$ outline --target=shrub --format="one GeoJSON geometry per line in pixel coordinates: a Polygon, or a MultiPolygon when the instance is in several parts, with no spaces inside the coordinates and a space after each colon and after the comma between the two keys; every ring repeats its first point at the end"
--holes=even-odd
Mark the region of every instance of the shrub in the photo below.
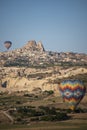
{"type": "Polygon", "coordinates": [[[16,101],[16,104],[21,104],[21,101],[16,101]]]}
{"type": "Polygon", "coordinates": [[[55,92],[52,90],[48,90],[50,91],[45,90],[47,91],[43,91],[49,95],[53,94],[55,92]]]}
{"type": "Polygon", "coordinates": [[[21,117],[17,117],[16,121],[19,122],[23,121],[22,120],[22,118],[21,117]]]}
{"type": "Polygon", "coordinates": [[[43,121],[59,121],[68,119],[68,117],[66,113],[58,113],[55,115],[46,115],[41,117],[40,119],[43,121]]]}
{"type": "Polygon", "coordinates": [[[42,122],[43,121],[53,121],[53,116],[51,115],[48,115],[44,116],[40,118],[42,122]]]}
{"type": "Polygon", "coordinates": [[[58,112],[56,115],[55,119],[58,120],[64,120],[68,119],[68,117],[66,113],[62,113],[58,112]]]}

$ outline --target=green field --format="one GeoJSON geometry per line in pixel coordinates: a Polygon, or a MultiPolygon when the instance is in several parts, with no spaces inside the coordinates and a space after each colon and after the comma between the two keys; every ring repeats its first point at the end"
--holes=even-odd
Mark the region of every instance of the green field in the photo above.
{"type": "Polygon", "coordinates": [[[69,121],[65,122],[40,122],[42,123],[38,122],[32,123],[28,125],[2,125],[0,126],[0,130],[87,130],[87,121],[85,121],[85,122],[81,120],[80,122],[74,122],[76,121],[72,122],[69,121]]]}
{"type": "MultiPolygon", "coordinates": [[[[87,130],[87,93],[81,103],[79,104],[80,110],[84,110],[84,112],[80,111],[78,112],[80,113],[67,113],[69,112],[66,105],[63,103],[61,97],[56,97],[52,95],[47,94],[45,95],[33,95],[22,93],[13,94],[9,95],[5,93],[0,95],[0,113],[1,111],[0,118],[0,130],[87,130]],[[32,119],[32,115],[28,115],[30,114],[37,114],[36,112],[43,112],[38,114],[41,114],[44,112],[44,117],[46,116],[52,116],[54,111],[59,112],[60,110],[60,115],[64,116],[61,113],[65,111],[68,116],[70,116],[70,118],[68,118],[65,120],[57,120],[49,121],[35,120],[33,121],[29,119],[32,119]],[[3,111],[11,115],[10,116],[14,119],[14,122],[13,123],[3,115],[3,111]],[[48,111],[51,112],[50,115],[49,114],[47,115],[47,110],[54,110],[52,111],[48,111]],[[1,123],[1,119],[2,117],[2,121],[1,123]],[[31,110],[31,113],[30,112],[29,110],[31,110]],[[54,108],[56,109],[51,109],[54,108]],[[42,106],[42,110],[41,108],[42,106]]],[[[37,116],[33,115],[34,119],[39,116],[37,116]]],[[[41,115],[40,116],[41,118],[41,115]]],[[[42,116],[43,118],[43,115],[42,116]]]]}

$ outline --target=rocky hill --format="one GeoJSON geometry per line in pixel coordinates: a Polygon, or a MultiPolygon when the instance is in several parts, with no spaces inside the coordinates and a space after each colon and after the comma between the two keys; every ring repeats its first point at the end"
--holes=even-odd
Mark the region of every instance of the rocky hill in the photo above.
{"type": "Polygon", "coordinates": [[[76,65],[83,65],[87,66],[87,54],[82,54],[70,52],[64,52],[66,53],[62,52],[58,53],[59,52],[45,51],[43,44],[42,43],[42,42],[35,43],[37,42],[33,40],[32,41],[28,41],[28,43],[23,47],[19,49],[17,49],[13,51],[4,52],[0,53],[0,66],[8,67],[13,66],[30,67],[44,67],[56,65],[71,65],[69,66],[76,65]]]}
{"type": "Polygon", "coordinates": [[[45,51],[45,50],[41,41],[40,40],[37,44],[35,40],[31,40],[33,41],[28,41],[28,43],[20,50],[25,51],[27,50],[28,52],[28,50],[33,51],[45,51]]]}
{"type": "MultiPolygon", "coordinates": [[[[63,79],[65,78],[69,78],[69,77],[78,75],[82,75],[84,74],[86,78],[87,76],[87,54],[81,54],[70,52],[65,52],[67,53],[62,52],[60,53],[56,52],[48,51],[45,50],[43,45],[42,42],[35,43],[37,42],[35,40],[31,40],[33,41],[30,41],[21,48],[17,49],[13,51],[3,52],[0,53],[0,91],[3,92],[1,91],[5,92],[6,91],[10,93],[16,91],[27,91],[37,93],[43,91],[48,91],[53,90],[57,95],[59,94],[58,87],[58,82],[63,79]]],[[[87,77],[85,80],[87,81],[87,77]]]]}

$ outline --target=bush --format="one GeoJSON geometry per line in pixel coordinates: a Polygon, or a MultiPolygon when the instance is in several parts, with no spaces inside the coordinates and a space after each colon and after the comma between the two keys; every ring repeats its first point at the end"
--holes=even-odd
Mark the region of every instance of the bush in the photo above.
{"type": "Polygon", "coordinates": [[[45,114],[54,115],[56,114],[56,109],[54,107],[50,108],[49,107],[39,106],[39,108],[43,110],[45,114]]]}
{"type": "Polygon", "coordinates": [[[58,112],[56,115],[55,119],[58,120],[64,120],[68,119],[68,117],[66,113],[62,113],[58,112]]]}
{"type": "Polygon", "coordinates": [[[50,95],[54,93],[54,91],[52,90],[47,91],[46,89],[45,93],[46,92],[50,95]]]}
{"type": "Polygon", "coordinates": [[[59,121],[68,119],[68,117],[66,113],[58,113],[55,115],[50,115],[42,116],[40,119],[43,121],[59,121]]]}
{"type": "Polygon", "coordinates": [[[21,101],[16,101],[16,104],[21,104],[21,101]]]}
{"type": "Polygon", "coordinates": [[[48,115],[44,116],[40,118],[42,122],[43,121],[53,121],[53,116],[51,115],[48,115]]]}
{"type": "Polygon", "coordinates": [[[44,115],[44,112],[40,111],[35,111],[35,110],[31,112],[31,116],[40,116],[44,115]]]}
{"type": "Polygon", "coordinates": [[[21,122],[22,120],[21,116],[20,118],[19,116],[16,120],[17,122],[21,122]]]}

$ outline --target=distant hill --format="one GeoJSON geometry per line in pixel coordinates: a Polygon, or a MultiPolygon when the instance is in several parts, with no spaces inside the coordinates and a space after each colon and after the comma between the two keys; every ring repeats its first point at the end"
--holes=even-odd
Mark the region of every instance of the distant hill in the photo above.
{"type": "Polygon", "coordinates": [[[33,41],[28,41],[27,44],[26,44],[21,48],[17,49],[13,51],[3,52],[0,53],[0,66],[6,66],[4,67],[13,66],[19,66],[23,67],[21,66],[32,67],[44,67],[56,65],[71,65],[69,66],[76,65],[85,65],[86,67],[87,63],[87,54],[82,54],[70,52],[60,52],[60,53],[58,52],[46,51],[41,41],[37,43],[36,42],[35,40],[31,40],[33,41]]]}
{"type": "Polygon", "coordinates": [[[83,80],[86,86],[87,86],[87,54],[82,54],[70,52],[58,52],[46,51],[41,41],[38,43],[37,44],[35,40],[31,40],[33,41],[29,41],[21,48],[17,49],[13,51],[3,52],[0,53],[0,92],[4,92],[6,91],[9,93],[23,91],[28,91],[36,94],[36,93],[44,91],[50,91],[50,90],[54,91],[55,95],[59,95],[58,84],[60,81],[68,78],[81,79],[83,80]]]}

